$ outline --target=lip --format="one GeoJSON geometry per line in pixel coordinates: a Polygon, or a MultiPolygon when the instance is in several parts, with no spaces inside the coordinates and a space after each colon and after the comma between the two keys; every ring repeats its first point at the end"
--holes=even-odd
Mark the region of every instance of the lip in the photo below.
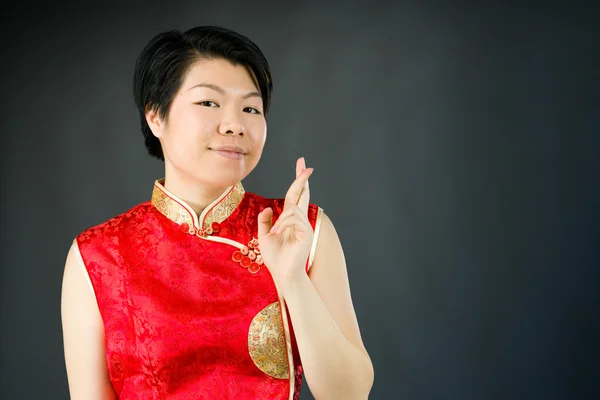
{"type": "Polygon", "coordinates": [[[210,147],[208,148],[214,151],[221,151],[237,153],[244,155],[246,154],[245,150],[239,147],[235,146],[220,146],[216,147],[210,147]]]}
{"type": "Polygon", "coordinates": [[[239,160],[243,158],[247,154],[244,149],[236,146],[219,146],[217,147],[210,147],[209,149],[213,151],[226,158],[231,159],[239,160]]]}

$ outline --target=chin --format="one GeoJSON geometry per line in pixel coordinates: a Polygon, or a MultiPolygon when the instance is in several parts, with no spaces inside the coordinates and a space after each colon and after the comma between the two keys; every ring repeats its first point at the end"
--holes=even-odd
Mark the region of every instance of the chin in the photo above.
{"type": "Polygon", "coordinates": [[[220,171],[220,173],[211,175],[210,177],[202,177],[205,179],[198,179],[201,181],[211,185],[212,186],[225,188],[236,184],[245,178],[246,174],[231,171],[231,174],[224,171],[220,171]]]}

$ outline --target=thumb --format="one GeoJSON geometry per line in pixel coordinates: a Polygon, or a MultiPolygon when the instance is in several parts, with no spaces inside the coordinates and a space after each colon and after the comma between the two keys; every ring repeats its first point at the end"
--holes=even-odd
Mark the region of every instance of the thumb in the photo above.
{"type": "Polygon", "coordinates": [[[267,207],[258,214],[258,234],[259,238],[269,233],[272,226],[272,222],[273,212],[271,208],[267,207]]]}

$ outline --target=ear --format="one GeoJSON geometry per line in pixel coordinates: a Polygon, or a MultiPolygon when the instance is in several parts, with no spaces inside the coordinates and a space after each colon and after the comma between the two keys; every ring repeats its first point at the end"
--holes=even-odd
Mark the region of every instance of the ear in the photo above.
{"type": "Polygon", "coordinates": [[[158,138],[162,137],[165,123],[159,115],[158,110],[154,110],[149,106],[146,107],[145,116],[146,120],[154,136],[158,138]]]}

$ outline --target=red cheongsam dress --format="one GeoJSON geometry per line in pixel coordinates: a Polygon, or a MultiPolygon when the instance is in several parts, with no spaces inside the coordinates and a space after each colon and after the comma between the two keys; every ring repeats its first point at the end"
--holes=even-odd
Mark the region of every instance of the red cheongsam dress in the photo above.
{"type": "MultiPolygon", "coordinates": [[[[198,216],[188,205],[164,188],[164,179],[155,182],[151,199],[114,218],[79,235],[76,242],[104,323],[106,353],[109,375],[116,394],[120,400],[257,399],[298,399],[303,374],[291,322],[284,302],[261,256],[257,240],[257,214],[265,208],[272,207],[275,220],[283,210],[283,199],[268,199],[245,191],[241,183],[230,187],[198,216]]],[[[313,259],[323,210],[312,203],[307,214],[315,233],[312,249],[307,264],[307,272],[313,259]]]]}

